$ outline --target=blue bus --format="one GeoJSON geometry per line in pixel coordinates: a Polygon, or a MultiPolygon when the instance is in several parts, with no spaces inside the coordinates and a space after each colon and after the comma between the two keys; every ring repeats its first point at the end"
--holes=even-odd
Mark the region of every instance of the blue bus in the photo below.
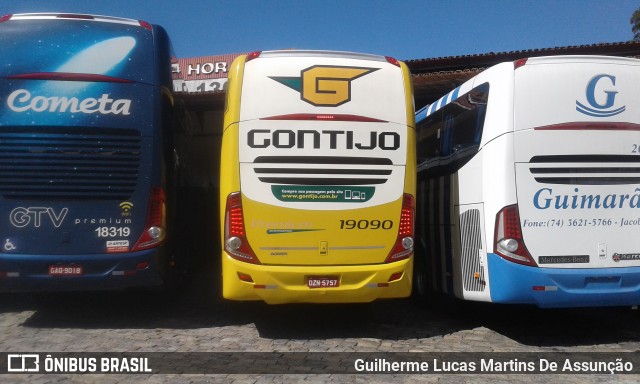
{"type": "Polygon", "coordinates": [[[0,16],[0,181],[0,290],[97,290],[162,285],[182,263],[170,247],[173,230],[178,173],[178,156],[171,80],[171,62],[175,60],[168,35],[163,28],[143,21],[92,15],[38,13],[0,16]]]}

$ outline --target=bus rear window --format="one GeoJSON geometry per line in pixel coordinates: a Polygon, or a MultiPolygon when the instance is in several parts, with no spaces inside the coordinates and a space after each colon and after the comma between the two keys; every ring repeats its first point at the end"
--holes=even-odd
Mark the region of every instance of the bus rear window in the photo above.
{"type": "Polygon", "coordinates": [[[54,72],[92,74],[96,74],[146,83],[153,83],[152,72],[147,69],[153,65],[153,31],[137,26],[118,23],[100,22],[89,20],[43,20],[31,19],[10,21],[0,24],[0,50],[3,54],[0,63],[0,76],[8,77],[34,73],[49,73],[54,72]]]}
{"type": "Polygon", "coordinates": [[[419,168],[424,169],[429,168],[433,171],[441,171],[454,172],[465,164],[479,149],[483,129],[489,90],[489,83],[484,83],[446,105],[422,121],[417,123],[417,153],[419,168]]]}

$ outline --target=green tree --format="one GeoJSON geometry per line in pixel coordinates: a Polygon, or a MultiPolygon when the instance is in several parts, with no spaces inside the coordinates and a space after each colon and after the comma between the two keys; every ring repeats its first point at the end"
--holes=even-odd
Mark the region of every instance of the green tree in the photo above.
{"type": "Polygon", "coordinates": [[[631,17],[630,22],[632,25],[632,31],[634,34],[633,41],[635,41],[640,42],[640,8],[636,10],[635,10],[631,17]]]}

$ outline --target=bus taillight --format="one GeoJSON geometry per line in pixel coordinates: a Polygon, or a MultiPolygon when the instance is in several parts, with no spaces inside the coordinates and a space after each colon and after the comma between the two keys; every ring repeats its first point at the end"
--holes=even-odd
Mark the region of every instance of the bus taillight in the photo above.
{"type": "Polygon", "coordinates": [[[394,246],[385,261],[386,263],[398,261],[410,257],[413,252],[414,238],[414,215],[415,209],[414,196],[404,193],[397,239],[394,246]]]}
{"type": "Polygon", "coordinates": [[[225,226],[224,247],[226,252],[235,259],[245,262],[256,264],[261,264],[252,249],[246,237],[241,196],[241,192],[235,192],[228,195],[226,204],[225,217],[225,226]]]}
{"type": "Polygon", "coordinates": [[[535,262],[524,244],[520,222],[517,204],[505,207],[497,214],[496,219],[495,231],[494,252],[507,260],[520,264],[531,266],[538,266],[535,262]]]}
{"type": "Polygon", "coordinates": [[[147,249],[161,244],[166,235],[166,199],[164,190],[159,187],[153,187],[150,196],[145,228],[142,234],[132,250],[137,251],[147,249]]]}

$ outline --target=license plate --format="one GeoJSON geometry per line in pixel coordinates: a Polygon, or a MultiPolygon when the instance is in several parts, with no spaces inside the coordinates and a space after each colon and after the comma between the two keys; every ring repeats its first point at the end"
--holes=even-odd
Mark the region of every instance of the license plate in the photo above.
{"type": "Polygon", "coordinates": [[[82,266],[74,265],[57,265],[53,266],[49,266],[49,276],[78,276],[83,274],[83,270],[82,266]]]}
{"type": "Polygon", "coordinates": [[[339,287],[339,278],[336,276],[311,276],[307,278],[307,284],[308,288],[332,288],[339,287]]]}

